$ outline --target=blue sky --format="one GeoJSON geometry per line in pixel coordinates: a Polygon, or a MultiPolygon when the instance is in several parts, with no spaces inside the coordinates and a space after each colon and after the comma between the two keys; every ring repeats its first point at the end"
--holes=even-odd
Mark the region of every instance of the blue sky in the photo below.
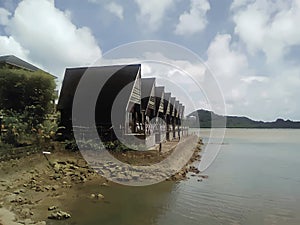
{"type": "MultiPolygon", "coordinates": [[[[279,117],[287,119],[300,120],[300,106],[299,102],[300,90],[300,30],[297,25],[300,20],[300,2],[296,0],[193,0],[130,0],[126,1],[116,0],[28,0],[20,1],[2,0],[0,4],[0,55],[13,54],[31,62],[59,77],[58,82],[62,80],[65,68],[92,64],[106,52],[120,45],[136,41],[149,40],[160,40],[172,42],[184,46],[197,54],[212,71],[219,84],[224,96],[227,113],[234,115],[245,115],[257,120],[273,120],[279,117]]],[[[196,107],[211,108],[206,103],[199,101],[196,107]]],[[[186,64],[191,68],[185,68],[188,72],[194,65],[186,64]]],[[[204,76],[199,67],[199,77],[204,76]]]]}

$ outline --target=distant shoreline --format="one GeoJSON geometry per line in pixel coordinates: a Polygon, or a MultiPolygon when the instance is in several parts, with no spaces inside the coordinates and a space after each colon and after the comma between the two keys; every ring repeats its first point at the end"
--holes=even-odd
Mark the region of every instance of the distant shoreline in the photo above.
{"type": "Polygon", "coordinates": [[[186,120],[187,125],[191,128],[211,128],[213,122],[213,128],[223,128],[224,123],[226,123],[226,128],[232,128],[261,129],[300,129],[300,121],[296,121],[286,120],[280,118],[275,121],[271,122],[257,121],[251,119],[243,116],[242,117],[236,116],[224,116],[216,114],[214,112],[201,109],[196,111],[195,111],[187,116],[187,122],[186,120]]]}

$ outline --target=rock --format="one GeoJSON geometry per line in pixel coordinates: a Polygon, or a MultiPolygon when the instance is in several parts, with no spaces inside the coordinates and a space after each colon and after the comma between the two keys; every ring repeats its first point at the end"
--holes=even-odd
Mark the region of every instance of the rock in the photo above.
{"type": "Polygon", "coordinates": [[[43,192],[44,191],[41,186],[35,186],[37,187],[33,188],[36,192],[43,192]]]}
{"type": "Polygon", "coordinates": [[[81,177],[80,175],[80,179],[82,182],[86,182],[87,179],[86,178],[83,174],[81,177]]]}
{"type": "Polygon", "coordinates": [[[57,163],[55,163],[53,167],[53,168],[55,172],[59,172],[61,168],[61,166],[57,163]]]}
{"type": "Polygon", "coordinates": [[[52,188],[53,191],[55,191],[59,189],[59,186],[57,185],[53,185],[52,188]]]}
{"type": "Polygon", "coordinates": [[[72,217],[71,216],[69,213],[61,211],[57,211],[52,213],[50,213],[52,214],[48,216],[48,219],[60,220],[64,220],[72,217]]]}
{"type": "Polygon", "coordinates": [[[16,194],[20,194],[20,191],[18,190],[16,190],[12,193],[16,194]]]}
{"type": "Polygon", "coordinates": [[[108,184],[104,182],[104,183],[101,184],[101,186],[103,186],[108,187],[109,185],[108,184]]]}
{"type": "Polygon", "coordinates": [[[95,194],[91,194],[90,198],[91,197],[92,198],[96,198],[96,195],[95,194]]]}
{"type": "Polygon", "coordinates": [[[47,191],[51,189],[51,186],[50,185],[47,185],[43,187],[45,188],[43,189],[47,190],[47,191]]]}
{"type": "Polygon", "coordinates": [[[20,196],[16,196],[15,198],[10,201],[10,202],[14,203],[25,204],[26,203],[26,199],[20,196]]]}
{"type": "Polygon", "coordinates": [[[71,160],[67,160],[68,165],[69,164],[71,164],[75,165],[77,163],[75,161],[71,160]]]}
{"type": "Polygon", "coordinates": [[[49,206],[48,209],[48,211],[52,211],[58,208],[55,206],[49,206]]]}
{"type": "Polygon", "coordinates": [[[95,172],[94,169],[88,169],[88,171],[86,172],[93,174],[95,172]]]}
{"type": "Polygon", "coordinates": [[[69,168],[73,170],[78,170],[80,168],[77,166],[73,165],[69,165],[69,168]]]}
{"type": "Polygon", "coordinates": [[[104,196],[103,195],[99,193],[98,195],[97,193],[97,199],[104,199],[104,196]]]}
{"type": "Polygon", "coordinates": [[[65,161],[57,161],[56,164],[67,165],[67,162],[65,161]]]}
{"type": "Polygon", "coordinates": [[[55,180],[58,180],[62,177],[58,174],[54,174],[53,177],[55,180]]]}

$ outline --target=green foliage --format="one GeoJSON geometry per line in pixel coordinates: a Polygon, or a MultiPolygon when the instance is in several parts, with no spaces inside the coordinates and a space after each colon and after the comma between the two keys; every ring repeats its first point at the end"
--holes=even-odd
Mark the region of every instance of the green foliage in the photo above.
{"type": "Polygon", "coordinates": [[[2,125],[3,127],[1,138],[2,143],[11,145],[16,147],[21,146],[34,144],[42,146],[44,144],[50,141],[55,136],[55,132],[57,128],[57,124],[55,115],[52,115],[52,119],[48,118],[41,123],[34,126],[31,122],[26,111],[22,113],[18,113],[14,111],[10,110],[0,110],[0,113],[3,117],[2,125]]]}
{"type": "Polygon", "coordinates": [[[25,119],[27,123],[31,123],[35,126],[43,122],[45,118],[46,114],[52,113],[54,108],[53,106],[55,98],[55,87],[56,87],[54,79],[51,75],[41,71],[32,72],[30,71],[19,69],[10,69],[5,67],[0,69],[0,109],[7,110],[11,110],[17,113],[23,113],[25,119]]]}
{"type": "Polygon", "coordinates": [[[3,132],[1,139],[3,143],[9,144],[14,146],[18,146],[28,135],[28,124],[23,122],[22,118],[17,114],[14,112],[10,110],[5,112],[1,109],[0,115],[4,115],[3,120],[2,122],[5,128],[5,132],[3,132]]]}

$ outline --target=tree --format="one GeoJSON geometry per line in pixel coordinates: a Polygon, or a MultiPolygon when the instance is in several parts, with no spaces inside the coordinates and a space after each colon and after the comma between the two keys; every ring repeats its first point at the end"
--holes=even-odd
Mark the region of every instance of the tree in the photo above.
{"type": "Polygon", "coordinates": [[[0,109],[13,111],[17,113],[23,114],[25,120],[35,126],[43,122],[47,114],[53,113],[54,105],[54,101],[56,97],[55,91],[56,85],[53,76],[47,73],[40,70],[34,72],[26,70],[20,69],[12,69],[5,67],[0,69],[0,109]]]}

